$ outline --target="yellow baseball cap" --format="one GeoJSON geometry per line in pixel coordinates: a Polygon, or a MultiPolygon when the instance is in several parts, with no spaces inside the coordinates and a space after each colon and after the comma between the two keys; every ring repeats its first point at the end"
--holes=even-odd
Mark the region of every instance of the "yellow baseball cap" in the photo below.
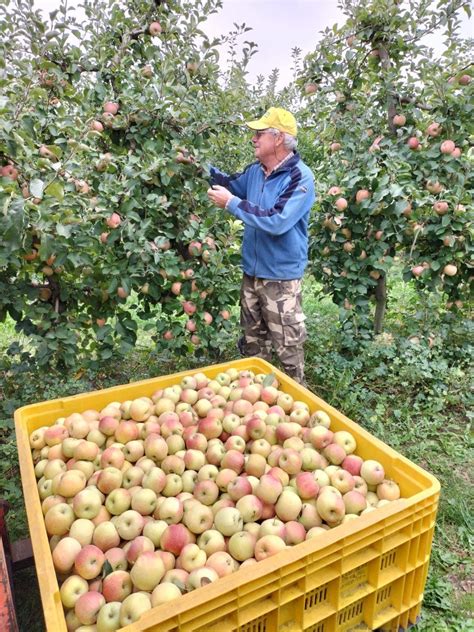
{"type": "Polygon", "coordinates": [[[259,130],[274,128],[282,132],[284,132],[296,137],[297,133],[297,125],[295,117],[288,111],[282,108],[270,107],[260,119],[252,121],[246,122],[246,124],[250,129],[259,130]]]}

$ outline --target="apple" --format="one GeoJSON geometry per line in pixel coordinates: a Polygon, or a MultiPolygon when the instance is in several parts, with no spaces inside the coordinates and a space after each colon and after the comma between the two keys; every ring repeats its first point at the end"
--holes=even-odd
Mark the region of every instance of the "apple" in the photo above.
{"type": "Polygon", "coordinates": [[[255,551],[254,556],[257,561],[263,560],[278,553],[286,548],[287,545],[283,539],[277,535],[272,535],[268,534],[270,535],[265,535],[258,539],[255,545],[255,551]]]}
{"type": "Polygon", "coordinates": [[[296,475],[295,479],[295,484],[299,497],[303,500],[314,498],[316,498],[319,492],[319,486],[311,472],[301,472],[296,475]]]}
{"type": "Polygon", "coordinates": [[[359,475],[354,475],[354,480],[355,484],[354,486],[354,490],[358,491],[365,496],[367,496],[368,488],[368,486],[365,480],[359,475]]]}
{"type": "Polygon", "coordinates": [[[279,479],[272,475],[268,474],[264,474],[260,479],[254,493],[261,500],[266,503],[275,504],[283,490],[283,484],[279,479]]]}
{"type": "Polygon", "coordinates": [[[75,559],[82,547],[82,546],[74,537],[62,537],[52,552],[53,563],[56,571],[60,574],[66,574],[70,572],[74,565],[75,559]]]}
{"type": "Polygon", "coordinates": [[[329,414],[322,410],[318,410],[311,414],[308,425],[311,427],[314,427],[319,425],[329,429],[331,424],[331,420],[329,414]]]}
{"type": "Polygon", "coordinates": [[[220,551],[225,551],[227,546],[224,537],[220,532],[215,529],[207,529],[198,536],[197,542],[198,546],[205,552],[208,557],[213,553],[220,551]]]}
{"type": "MultiPolygon", "coordinates": [[[[103,470],[107,467],[114,467],[118,469],[121,469],[124,463],[125,459],[122,449],[116,446],[110,446],[105,448],[100,457],[100,466],[103,470]]],[[[108,434],[107,430],[101,430],[104,434],[108,434]]],[[[115,428],[119,427],[118,426],[118,421],[114,420],[116,423],[115,428]]],[[[107,417],[103,419],[111,420],[114,418],[107,417]]],[[[101,420],[99,424],[100,429],[103,420],[101,420]]],[[[112,430],[111,434],[114,434],[115,430],[112,430]]]]}
{"type": "Polygon", "coordinates": [[[99,575],[102,569],[105,559],[104,553],[97,546],[90,544],[82,548],[77,555],[75,559],[74,567],[76,574],[88,580],[93,579],[99,575]]]}
{"type": "Polygon", "coordinates": [[[219,470],[216,465],[210,464],[205,464],[198,472],[198,480],[200,481],[207,480],[211,480],[215,481],[218,474],[219,470]]]}
{"type": "Polygon", "coordinates": [[[302,458],[300,453],[296,450],[288,448],[284,448],[282,452],[278,461],[278,466],[286,472],[291,475],[296,474],[301,471],[302,463],[302,458]]]}
{"type": "Polygon", "coordinates": [[[151,22],[148,29],[151,36],[157,36],[162,32],[162,28],[160,23],[156,21],[152,21],[154,22],[151,22]]]}
{"type": "Polygon", "coordinates": [[[120,628],[120,620],[121,602],[113,601],[103,605],[100,610],[97,617],[96,626],[97,632],[114,632],[120,628]]]}
{"type": "Polygon", "coordinates": [[[299,521],[292,520],[285,523],[285,540],[286,544],[291,546],[298,544],[302,542],[306,539],[306,529],[303,524],[299,521]]]}
{"type": "MultiPolygon", "coordinates": [[[[263,503],[256,495],[248,494],[239,499],[236,504],[236,508],[240,513],[244,523],[253,522],[260,519],[263,514],[263,503]]],[[[219,529],[216,522],[216,527],[219,529]]]]}
{"type": "Polygon", "coordinates": [[[46,529],[48,534],[61,536],[66,534],[69,530],[76,517],[72,507],[66,503],[62,502],[55,505],[50,508],[45,515],[44,518],[46,529]]]}
{"type": "Polygon", "coordinates": [[[160,545],[161,549],[172,553],[177,556],[178,556],[185,545],[195,541],[195,537],[193,534],[184,524],[179,523],[169,525],[165,528],[161,536],[160,545]]]}
{"type": "Polygon", "coordinates": [[[206,564],[206,568],[209,568],[215,571],[219,577],[223,577],[228,575],[234,572],[238,568],[238,564],[236,560],[227,552],[223,551],[217,551],[219,552],[212,553],[207,560],[206,564]]]}
{"type": "Polygon", "coordinates": [[[424,266],[420,265],[417,265],[411,268],[411,272],[413,276],[418,277],[422,275],[425,269],[424,266]]]}
{"type": "Polygon", "coordinates": [[[109,521],[112,517],[109,513],[104,505],[102,505],[99,510],[99,513],[93,518],[91,520],[95,526],[105,521],[109,521]]]}
{"type": "Polygon", "coordinates": [[[449,208],[449,204],[445,201],[443,200],[439,200],[433,204],[433,210],[439,215],[444,215],[448,212],[449,208]]]}
{"type": "Polygon", "coordinates": [[[426,131],[429,136],[434,137],[438,137],[441,132],[441,127],[439,123],[435,122],[433,122],[427,127],[426,131]]]}
{"type": "Polygon", "coordinates": [[[94,523],[90,519],[81,518],[77,519],[71,524],[69,532],[69,536],[75,539],[83,546],[87,545],[92,543],[92,538],[95,527],[94,523]]]}
{"type": "Polygon", "coordinates": [[[334,443],[335,443],[343,447],[347,455],[351,454],[356,451],[357,445],[356,440],[352,434],[347,431],[338,431],[334,433],[333,439],[334,443]]]}
{"type": "Polygon", "coordinates": [[[153,608],[164,603],[174,600],[181,596],[181,591],[179,587],[175,584],[171,582],[166,582],[162,581],[160,584],[155,587],[152,593],[151,598],[151,603],[153,608]]]}
{"type": "Polygon", "coordinates": [[[130,572],[130,577],[134,586],[140,590],[151,591],[156,587],[163,577],[165,573],[165,566],[160,556],[154,551],[145,551],[139,555],[130,572]]]}
{"type": "Polygon", "coordinates": [[[207,554],[195,543],[189,543],[184,546],[180,553],[179,557],[177,558],[177,562],[180,568],[182,568],[188,572],[204,566],[207,560],[207,554]]]}
{"type": "Polygon", "coordinates": [[[96,526],[93,534],[92,543],[104,552],[112,548],[118,547],[120,543],[120,537],[114,524],[110,521],[105,521],[96,526]]]}
{"type": "Polygon", "coordinates": [[[406,117],[403,115],[398,114],[393,117],[392,121],[395,126],[404,126],[406,122],[406,117]]]}
{"type": "Polygon", "coordinates": [[[361,467],[360,476],[365,480],[368,485],[377,485],[383,481],[385,477],[385,472],[382,464],[375,460],[369,459],[364,461],[361,467]]]}
{"type": "Polygon", "coordinates": [[[377,485],[376,493],[379,499],[383,500],[387,500],[391,501],[399,499],[401,495],[399,486],[394,480],[385,479],[377,485]]]}
{"type": "Polygon", "coordinates": [[[85,474],[81,471],[75,469],[59,473],[53,478],[52,487],[53,494],[57,494],[67,498],[72,498],[85,488],[87,480],[85,474]]]}
{"type": "MultiPolygon", "coordinates": [[[[259,479],[263,476],[267,468],[267,463],[264,454],[256,452],[246,455],[245,460],[244,469],[246,474],[257,477],[259,479]]],[[[258,449],[265,453],[269,454],[271,447],[269,443],[266,440],[262,439],[254,443],[258,444],[254,447],[253,444],[251,448],[258,449]]]]}
{"type": "Polygon", "coordinates": [[[295,422],[304,427],[308,424],[310,417],[309,411],[303,408],[297,408],[291,411],[289,416],[290,422],[295,422]]]}
{"type": "Polygon", "coordinates": [[[455,143],[451,140],[446,140],[441,143],[440,148],[441,153],[446,154],[452,154],[455,148],[455,143]]]}
{"type": "Polygon", "coordinates": [[[365,189],[362,189],[357,191],[356,196],[356,202],[359,203],[363,202],[365,200],[369,199],[371,195],[369,191],[365,189]]]}
{"type": "MultiPolygon", "coordinates": [[[[135,466],[127,467],[123,475],[122,483],[124,489],[128,489],[140,485],[142,482],[145,472],[142,467],[138,466],[138,459],[135,466]]],[[[126,445],[124,448],[124,454],[126,449],[126,445]]],[[[153,462],[151,466],[154,466],[153,462]]]]}
{"type": "Polygon", "coordinates": [[[74,608],[75,604],[80,596],[88,592],[89,588],[87,580],[77,575],[69,575],[61,585],[60,592],[61,601],[64,607],[68,609],[74,608]]]}
{"type": "Polygon", "coordinates": [[[345,509],[346,514],[360,514],[367,506],[367,501],[365,496],[361,492],[352,489],[344,493],[342,498],[344,503],[345,509]]]}
{"type": "MultiPolygon", "coordinates": [[[[49,427],[45,430],[43,434],[44,440],[47,446],[52,446],[61,444],[65,438],[69,437],[68,430],[65,426],[61,425],[54,425],[49,427]]],[[[84,425],[88,423],[84,421],[84,425]]],[[[88,430],[88,424],[87,426],[87,432],[88,430]]],[[[83,438],[82,436],[77,438],[83,438]]]]}
{"type": "Polygon", "coordinates": [[[318,497],[316,504],[316,507],[319,514],[324,521],[330,524],[338,523],[342,520],[345,514],[345,507],[344,502],[339,492],[336,490],[328,488],[323,488],[323,490],[318,497]]]}
{"type": "Polygon", "coordinates": [[[333,440],[334,434],[333,432],[324,426],[318,425],[311,428],[308,437],[309,441],[316,450],[322,450],[331,444],[333,440]]]}
{"type": "Polygon", "coordinates": [[[275,505],[275,511],[278,518],[285,522],[292,520],[296,520],[300,513],[303,504],[301,499],[298,494],[285,488],[280,495],[275,505]]]}
{"type": "Polygon", "coordinates": [[[344,459],[347,455],[343,447],[338,444],[333,442],[325,446],[322,451],[323,455],[331,464],[338,465],[342,463],[344,459]]]}
{"type": "Polygon", "coordinates": [[[103,111],[109,114],[115,115],[117,114],[119,109],[119,105],[117,103],[108,101],[110,102],[105,103],[103,107],[103,111]]]}
{"type": "Polygon", "coordinates": [[[81,624],[85,626],[94,624],[96,622],[99,611],[105,603],[105,600],[103,596],[100,592],[88,590],[89,591],[81,595],[80,596],[75,603],[74,608],[74,613],[81,624]]]}
{"type": "Polygon", "coordinates": [[[156,507],[157,501],[157,496],[155,492],[151,489],[147,488],[141,488],[132,495],[131,504],[131,508],[143,516],[149,515],[153,513],[156,507]]]}
{"type": "Polygon", "coordinates": [[[353,454],[348,453],[342,462],[341,465],[342,468],[347,471],[354,476],[359,476],[361,467],[363,460],[360,456],[353,454]]]}
{"type": "Polygon", "coordinates": [[[107,603],[108,602],[121,602],[133,591],[133,584],[129,573],[124,570],[116,570],[104,577],[102,587],[102,593],[107,603]]]}
{"type": "Polygon", "coordinates": [[[318,538],[325,534],[326,533],[328,529],[323,526],[316,526],[312,528],[307,532],[306,540],[309,540],[314,538],[318,538]]]}
{"type": "Polygon", "coordinates": [[[308,530],[316,526],[320,526],[322,522],[321,518],[317,510],[316,505],[311,502],[304,502],[302,506],[301,512],[297,520],[308,530]]]}
{"type": "Polygon", "coordinates": [[[230,536],[243,529],[243,518],[239,510],[234,507],[226,507],[221,509],[215,514],[214,519],[215,528],[225,536],[230,536]]]}
{"type": "Polygon", "coordinates": [[[124,627],[135,622],[147,611],[152,607],[150,595],[146,592],[135,592],[130,595],[122,602],[122,606],[120,612],[120,626],[124,627]]]}
{"type": "Polygon", "coordinates": [[[252,487],[247,477],[241,476],[237,476],[230,481],[226,489],[227,492],[232,500],[237,501],[244,496],[252,493],[252,487]]]}
{"type": "MultiPolygon", "coordinates": [[[[123,475],[122,471],[117,468],[112,466],[108,466],[100,471],[100,473],[97,479],[97,487],[103,494],[108,494],[114,489],[120,488],[122,484],[123,475]]],[[[83,517],[88,517],[86,516],[80,516],[83,517]]]]}
{"type": "Polygon", "coordinates": [[[118,533],[121,538],[128,541],[132,540],[141,534],[145,523],[144,518],[140,513],[133,509],[129,509],[117,517],[115,524],[118,533]]]}
{"type": "Polygon", "coordinates": [[[193,570],[189,575],[186,584],[186,590],[191,591],[213,582],[217,580],[219,576],[215,570],[209,567],[204,567],[202,568],[193,570]]]}
{"type": "Polygon", "coordinates": [[[420,142],[419,142],[418,138],[414,137],[410,137],[407,142],[408,147],[413,150],[417,150],[420,146],[420,142]]]}
{"type": "MultiPolygon", "coordinates": [[[[78,439],[73,448],[72,457],[77,461],[95,461],[99,453],[99,447],[97,443],[84,439],[78,439]]],[[[90,431],[87,436],[92,435],[90,431]]],[[[104,441],[105,443],[105,436],[104,441]]]]}
{"type": "Polygon", "coordinates": [[[304,87],[304,91],[306,95],[310,95],[316,93],[319,87],[317,83],[312,82],[308,82],[304,87]]]}
{"type": "Polygon", "coordinates": [[[457,273],[457,266],[456,266],[452,264],[447,264],[443,269],[443,273],[448,276],[455,276],[457,273]]]}

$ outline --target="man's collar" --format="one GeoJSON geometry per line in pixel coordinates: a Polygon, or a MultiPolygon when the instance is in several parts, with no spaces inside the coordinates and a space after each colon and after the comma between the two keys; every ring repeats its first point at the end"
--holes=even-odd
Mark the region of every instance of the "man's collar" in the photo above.
{"type": "Polygon", "coordinates": [[[280,162],[271,169],[271,171],[267,172],[263,164],[261,164],[261,167],[264,172],[266,177],[270,176],[272,173],[279,169],[284,165],[292,158],[295,156],[296,152],[292,151],[290,151],[280,162]]]}

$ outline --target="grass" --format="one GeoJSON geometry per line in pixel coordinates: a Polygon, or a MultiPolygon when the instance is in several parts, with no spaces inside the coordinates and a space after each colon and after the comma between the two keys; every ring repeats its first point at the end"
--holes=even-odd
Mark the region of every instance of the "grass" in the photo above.
{"type": "MultiPolygon", "coordinates": [[[[418,632],[467,632],[474,629],[472,591],[472,558],[473,531],[471,511],[473,506],[471,421],[472,415],[471,385],[472,325],[460,315],[454,317],[444,312],[440,296],[422,297],[394,273],[391,283],[391,298],[386,319],[386,333],[363,345],[355,352],[348,353],[341,346],[342,333],[337,309],[316,283],[307,280],[305,286],[305,312],[307,316],[306,371],[309,388],[405,456],[434,474],[441,481],[442,493],[421,620],[413,629],[418,632]]],[[[13,410],[21,405],[165,374],[203,364],[198,359],[159,356],[150,345],[147,335],[139,337],[140,346],[126,359],[109,363],[94,371],[85,368],[74,375],[8,373],[3,377],[4,391],[0,398],[0,468],[1,496],[10,502],[9,528],[12,539],[28,535],[21,491],[12,419],[13,410]]],[[[15,581],[20,628],[39,632],[44,627],[35,614],[40,608],[33,568],[17,574],[15,581]]],[[[0,352],[14,339],[14,327],[8,322],[0,326],[0,352]]],[[[237,330],[221,353],[220,361],[236,359],[237,330]]]]}

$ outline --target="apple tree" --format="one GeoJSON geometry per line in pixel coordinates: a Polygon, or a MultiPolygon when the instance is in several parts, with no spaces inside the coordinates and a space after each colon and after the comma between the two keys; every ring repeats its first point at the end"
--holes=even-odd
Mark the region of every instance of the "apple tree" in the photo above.
{"type": "Polygon", "coordinates": [[[233,326],[228,318],[238,295],[239,225],[208,205],[206,168],[212,155],[212,141],[232,115],[231,95],[220,87],[217,45],[223,41],[209,39],[201,27],[205,18],[220,7],[220,0],[93,0],[72,8],[65,0],[46,18],[26,0],[9,0],[0,7],[0,213],[0,320],[10,315],[29,344],[23,349],[17,342],[10,351],[41,365],[72,365],[87,358],[109,359],[116,350],[126,354],[137,342],[137,318],[145,320],[158,351],[169,349],[172,353],[217,352],[233,326]]]}
{"type": "Polygon", "coordinates": [[[341,4],[348,21],[342,26],[327,29],[316,50],[306,57],[298,82],[308,101],[302,114],[308,134],[314,138],[313,164],[320,196],[312,226],[311,269],[339,306],[344,329],[350,336],[367,337],[373,329],[380,334],[387,300],[387,277],[396,258],[403,262],[405,279],[414,278],[427,288],[445,291],[449,302],[461,306],[470,278],[469,257],[472,253],[468,205],[472,197],[472,157],[469,150],[468,123],[472,115],[472,45],[458,36],[461,10],[470,10],[466,2],[418,0],[409,4],[390,0],[345,0],[341,4]],[[448,47],[438,59],[426,43],[429,35],[448,38],[448,47]]]}

